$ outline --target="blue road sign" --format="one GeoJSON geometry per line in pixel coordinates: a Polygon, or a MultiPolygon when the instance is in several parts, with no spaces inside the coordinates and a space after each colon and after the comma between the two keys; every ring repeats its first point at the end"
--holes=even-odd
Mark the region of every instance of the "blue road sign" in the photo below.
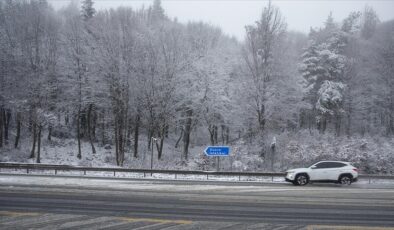
{"type": "Polygon", "coordinates": [[[208,156],[229,156],[230,152],[230,147],[228,146],[208,146],[204,151],[204,153],[208,156]]]}

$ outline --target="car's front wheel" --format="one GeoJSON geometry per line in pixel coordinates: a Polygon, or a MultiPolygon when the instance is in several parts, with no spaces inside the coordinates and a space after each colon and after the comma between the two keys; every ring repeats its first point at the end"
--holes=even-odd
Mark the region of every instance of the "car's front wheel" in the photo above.
{"type": "Polygon", "coordinates": [[[352,179],[351,177],[347,175],[344,175],[339,178],[339,183],[343,185],[350,185],[352,183],[352,179]]]}
{"type": "Polygon", "coordinates": [[[301,185],[301,186],[305,185],[309,183],[309,179],[307,175],[305,174],[300,174],[296,176],[295,181],[297,185],[301,185]]]}

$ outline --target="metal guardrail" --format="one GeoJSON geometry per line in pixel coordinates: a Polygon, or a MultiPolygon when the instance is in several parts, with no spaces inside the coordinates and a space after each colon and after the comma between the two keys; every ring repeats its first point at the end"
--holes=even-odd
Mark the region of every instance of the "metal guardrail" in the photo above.
{"type": "MultiPolygon", "coordinates": [[[[27,174],[32,170],[53,170],[56,176],[58,171],[77,171],[84,172],[84,176],[88,172],[112,172],[115,177],[117,172],[136,173],[140,173],[144,174],[144,178],[148,174],[167,174],[174,175],[176,180],[178,175],[205,175],[209,180],[209,176],[227,176],[238,177],[240,181],[242,176],[247,177],[271,177],[273,182],[273,177],[284,177],[286,173],[282,172],[236,172],[214,171],[199,171],[177,170],[140,169],[118,168],[94,167],[85,167],[65,165],[39,164],[8,163],[0,163],[0,169],[25,169],[27,174]]],[[[394,175],[380,175],[362,174],[358,176],[361,179],[368,179],[370,183],[371,179],[379,179],[394,180],[394,175]]]]}
{"type": "Polygon", "coordinates": [[[118,168],[96,167],[85,167],[65,165],[36,164],[9,163],[0,163],[0,169],[25,169],[27,174],[32,170],[54,170],[55,175],[60,171],[82,171],[86,176],[86,172],[113,172],[114,177],[117,173],[121,172],[132,173],[139,173],[144,174],[144,178],[148,174],[152,175],[155,174],[165,174],[174,175],[175,179],[177,179],[177,175],[202,175],[209,179],[209,176],[230,176],[237,177],[240,181],[242,176],[249,177],[271,177],[273,182],[273,177],[280,177],[285,176],[285,173],[264,172],[240,172],[206,171],[200,171],[178,170],[141,169],[118,168]]]}

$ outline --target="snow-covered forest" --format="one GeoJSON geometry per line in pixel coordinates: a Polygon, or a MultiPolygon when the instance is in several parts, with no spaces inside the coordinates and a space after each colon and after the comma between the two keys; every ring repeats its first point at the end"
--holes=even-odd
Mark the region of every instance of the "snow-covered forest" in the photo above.
{"type": "Polygon", "coordinates": [[[245,26],[245,41],[224,35],[221,29],[202,22],[181,23],[167,15],[159,0],[155,0],[152,6],[139,9],[120,7],[116,9],[95,10],[93,0],[73,1],[66,7],[56,11],[46,0],[7,0],[0,3],[0,161],[27,162],[142,168],[148,167],[153,146],[154,168],[188,169],[248,171],[280,171],[290,167],[306,165],[317,160],[342,160],[354,162],[364,173],[393,173],[394,159],[394,21],[381,22],[373,8],[366,6],[364,11],[352,13],[341,22],[329,15],[319,28],[311,28],[309,35],[288,30],[285,18],[273,3],[261,4],[261,17],[245,26]],[[215,159],[206,157],[202,151],[209,145],[231,145],[231,156],[221,159],[219,168],[215,159]]]}

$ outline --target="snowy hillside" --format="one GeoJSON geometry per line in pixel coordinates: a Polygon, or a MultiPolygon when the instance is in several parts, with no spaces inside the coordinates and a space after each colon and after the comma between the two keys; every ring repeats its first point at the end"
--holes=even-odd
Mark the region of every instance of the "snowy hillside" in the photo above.
{"type": "Polygon", "coordinates": [[[150,168],[151,144],[154,151],[154,168],[196,170],[254,171],[282,171],[292,167],[306,166],[317,160],[340,160],[351,161],[365,173],[393,173],[394,139],[394,20],[382,22],[376,11],[368,5],[361,12],[350,12],[340,21],[331,12],[318,28],[311,28],[308,34],[289,30],[285,16],[273,1],[261,2],[261,14],[242,27],[244,40],[229,36],[218,27],[208,23],[192,21],[184,23],[165,11],[160,0],[154,0],[152,5],[139,9],[128,7],[95,9],[94,0],[72,1],[58,9],[52,8],[52,1],[40,0],[0,0],[0,162],[30,162],[113,167],[150,168]],[[206,146],[230,145],[233,156],[216,161],[203,155],[206,146]]]}
{"type": "MultiPolygon", "coordinates": [[[[394,174],[394,140],[385,138],[370,137],[344,138],[333,138],[328,135],[323,136],[313,135],[306,131],[294,134],[289,133],[276,136],[277,140],[277,150],[274,159],[274,171],[282,172],[290,168],[307,166],[319,160],[338,160],[351,162],[365,174],[394,174]]],[[[109,145],[96,147],[97,152],[92,154],[89,142],[82,142],[82,160],[77,159],[76,143],[74,139],[66,139],[52,138],[52,141],[44,140],[42,150],[42,163],[98,167],[116,167],[116,161],[113,146],[109,145]]],[[[251,143],[249,140],[241,140],[229,145],[231,149],[230,157],[222,157],[219,165],[221,171],[243,171],[266,172],[271,171],[271,156],[268,149],[262,147],[258,140],[254,139],[251,143]],[[266,154],[261,155],[264,149],[266,154]]],[[[182,152],[180,148],[175,148],[175,139],[165,144],[162,159],[157,160],[157,150],[154,148],[154,169],[204,170],[216,170],[216,158],[205,157],[203,152],[206,146],[197,146],[193,144],[190,149],[190,157],[188,161],[181,160],[182,152]]],[[[34,159],[29,159],[31,143],[25,139],[20,148],[16,149],[9,146],[0,150],[0,162],[6,162],[35,163],[34,159]]],[[[147,149],[146,137],[141,139],[139,145],[141,150],[139,158],[134,158],[131,153],[127,151],[124,167],[129,168],[150,168],[151,150],[147,149]]]]}

